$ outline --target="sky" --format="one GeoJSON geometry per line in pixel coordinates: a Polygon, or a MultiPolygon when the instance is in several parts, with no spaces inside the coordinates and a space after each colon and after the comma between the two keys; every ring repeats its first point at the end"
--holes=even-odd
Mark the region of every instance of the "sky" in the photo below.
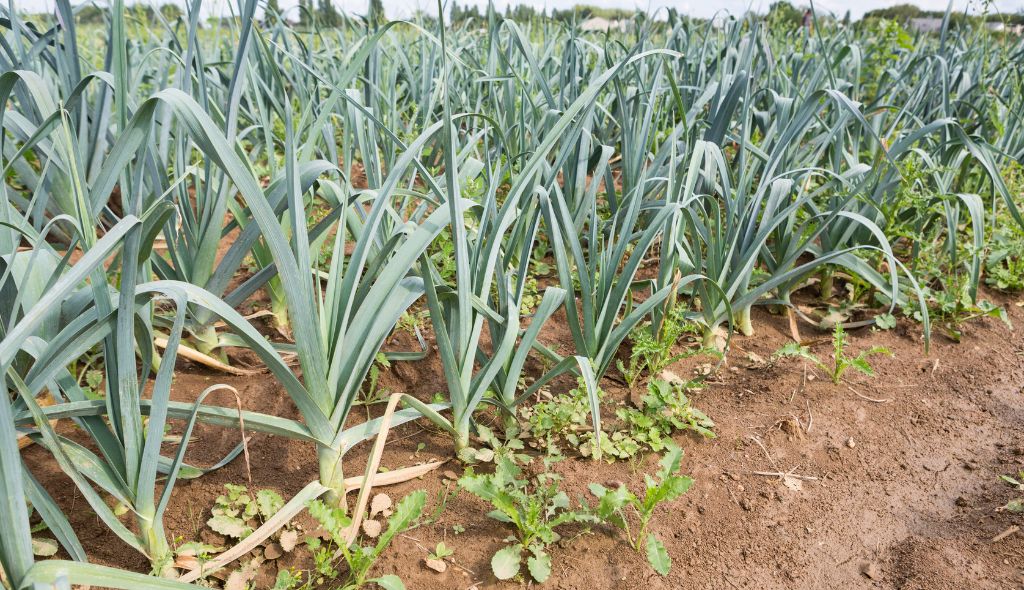
{"type": "MultiPolygon", "coordinates": [[[[584,4],[612,8],[640,9],[652,12],[660,8],[674,8],[687,15],[703,18],[709,18],[722,11],[738,15],[750,9],[760,12],[765,12],[773,0],[569,0],[494,0],[495,6],[502,10],[508,5],[527,5],[540,9],[565,9],[577,4],[584,4]]],[[[830,11],[841,16],[849,9],[853,18],[858,19],[867,11],[910,1],[927,10],[945,10],[948,0],[815,0],[814,4],[819,10],[830,11]]],[[[382,0],[389,18],[407,18],[419,9],[429,13],[436,13],[436,0],[382,0]]],[[[53,0],[0,0],[5,3],[12,1],[16,9],[36,11],[52,9],[53,0]]],[[[1024,11],[1024,0],[990,0],[994,11],[1012,13],[1024,11]]],[[[230,5],[239,0],[204,0],[204,11],[209,15],[226,14],[230,5]]],[[[343,10],[358,14],[366,13],[367,0],[334,0],[334,4],[343,10]]],[[[959,11],[968,10],[975,13],[982,9],[985,0],[954,0],[954,8],[959,11]]],[[[484,8],[489,0],[457,0],[460,5],[477,5],[484,8]]],[[[299,0],[279,0],[279,5],[283,8],[296,5],[299,0]]],[[[806,5],[810,0],[790,0],[795,5],[806,5]]],[[[168,0],[142,0],[148,3],[160,4],[168,0]]],[[[184,0],[169,0],[179,4],[184,0]]]]}

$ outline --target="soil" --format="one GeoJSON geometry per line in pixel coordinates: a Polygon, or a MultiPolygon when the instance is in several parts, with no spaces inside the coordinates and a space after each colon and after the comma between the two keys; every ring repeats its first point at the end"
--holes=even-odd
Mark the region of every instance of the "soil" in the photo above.
{"type": "MultiPolygon", "coordinates": [[[[754,310],[755,336],[735,339],[727,364],[690,398],[717,423],[715,440],[682,434],[675,438],[685,450],[684,469],[696,482],[683,498],[661,509],[651,528],[664,540],[674,565],[663,579],[613,531],[599,528],[564,541],[553,549],[553,574],[545,586],[552,589],[787,588],[1024,588],[1024,531],[992,541],[1011,526],[1024,526],[1024,518],[998,510],[1016,493],[997,477],[1024,470],[1024,336],[995,319],[980,319],[966,324],[961,344],[936,336],[926,356],[918,325],[903,321],[891,331],[852,330],[849,345],[854,352],[876,344],[890,348],[894,357],[872,357],[877,377],[847,375],[849,382],[836,386],[801,360],[784,360],[768,366],[750,359],[767,359],[790,338],[786,317],[754,310]],[[788,479],[755,473],[791,473],[788,479]]],[[[374,568],[373,575],[398,574],[409,588],[511,588],[518,584],[498,582],[490,572],[490,558],[510,531],[484,515],[489,508],[465,492],[450,498],[437,520],[398,537],[374,568]],[[428,552],[441,540],[456,551],[445,574],[433,572],[423,565],[428,552]]],[[[149,564],[108,532],[42,449],[31,446],[23,456],[65,510],[94,562],[146,572],[149,564]]],[[[198,539],[223,543],[204,526],[214,499],[227,483],[244,484],[248,481],[247,463],[240,457],[224,468],[195,480],[179,482],[166,514],[167,534],[177,542],[198,539]]],[[[287,499],[318,475],[312,446],[256,434],[248,444],[252,486],[274,489],[287,499]]],[[[245,409],[297,418],[290,400],[269,375],[230,377],[181,360],[172,397],[189,402],[212,383],[236,386],[245,409]]],[[[586,494],[587,483],[623,482],[637,492],[658,458],[610,464],[579,458],[556,464],[566,490],[574,500],[586,494]]],[[[392,469],[450,455],[450,442],[420,421],[393,430],[382,464],[392,469]]],[[[435,351],[422,362],[394,364],[382,379],[385,388],[428,398],[445,387],[435,351]]],[[[189,448],[188,461],[210,466],[240,441],[240,432],[199,425],[189,448]]],[[[415,489],[427,490],[429,513],[450,485],[443,473],[462,470],[453,462],[421,479],[384,489],[395,500],[415,489]]],[[[266,564],[255,582],[258,589],[272,586],[278,565],[309,567],[308,555],[266,564]]],[[[349,453],[344,466],[350,476],[363,472],[369,447],[365,443],[349,453]]],[[[1024,302],[988,294],[1007,309],[1015,326],[1024,325],[1024,302]]],[[[628,393],[611,379],[605,382],[611,399],[627,399],[628,393]]],[[[207,403],[234,407],[234,396],[218,391],[207,403]]],[[[700,368],[691,361],[670,368],[682,376],[700,368]]],[[[818,334],[818,356],[829,355],[826,334],[818,334]]],[[[556,325],[548,340],[565,340],[564,329],[556,325]]]]}

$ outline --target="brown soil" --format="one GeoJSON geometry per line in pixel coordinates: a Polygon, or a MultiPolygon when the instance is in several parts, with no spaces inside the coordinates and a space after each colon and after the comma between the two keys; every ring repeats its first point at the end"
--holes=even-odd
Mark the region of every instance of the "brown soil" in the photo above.
{"type": "MultiPolygon", "coordinates": [[[[993,542],[992,538],[1024,519],[998,510],[1015,492],[996,478],[1024,469],[1024,337],[994,319],[969,323],[960,345],[936,336],[931,353],[925,357],[917,326],[907,323],[890,332],[855,331],[850,338],[853,351],[878,344],[893,350],[894,358],[874,357],[878,377],[849,376],[850,384],[836,386],[795,359],[769,367],[751,365],[749,352],[766,359],[790,338],[786,319],[755,310],[756,337],[736,339],[727,367],[691,399],[716,421],[718,438],[710,441],[682,434],[676,439],[686,450],[684,468],[697,482],[685,497],[663,509],[652,528],[666,543],[674,565],[667,579],[659,576],[611,530],[598,529],[555,547],[551,589],[786,588],[1024,588],[1024,532],[993,542]],[[809,478],[796,483],[752,472],[788,472],[809,478]]],[[[489,559],[510,531],[485,516],[485,505],[463,492],[450,500],[437,521],[399,536],[374,569],[374,574],[397,573],[409,588],[506,588],[490,574],[489,559]],[[424,568],[427,550],[443,539],[454,551],[454,565],[441,575],[424,568]]],[[[94,562],[145,571],[148,564],[108,533],[42,449],[29,448],[24,457],[66,510],[94,562]]],[[[215,539],[203,528],[213,501],[227,483],[246,483],[246,463],[240,458],[211,475],[178,484],[165,520],[169,535],[176,540],[215,539]]],[[[275,489],[287,498],[316,476],[315,454],[310,446],[256,434],[249,446],[253,486],[275,489]]],[[[246,410],[296,417],[292,403],[268,375],[232,378],[181,362],[173,397],[188,401],[214,382],[237,386],[246,410]]],[[[556,465],[572,498],[584,496],[588,482],[623,481],[636,492],[657,457],[609,465],[576,458],[556,465]]],[[[393,431],[383,464],[392,469],[434,458],[446,458],[450,443],[420,422],[393,431]]],[[[384,380],[385,387],[426,397],[445,388],[435,353],[420,363],[396,363],[384,380]]],[[[196,465],[209,465],[239,441],[239,432],[199,425],[187,458],[196,465]]],[[[451,464],[423,478],[386,490],[395,499],[414,489],[428,490],[428,512],[444,489],[442,471],[459,468],[451,464]]],[[[348,474],[361,473],[368,453],[364,444],[345,458],[348,474]]],[[[1022,304],[1003,299],[1015,325],[1024,325],[1022,304]]],[[[257,588],[269,588],[276,573],[273,564],[257,578],[257,588]]],[[[207,403],[234,406],[234,397],[219,392],[207,403]]],[[[611,397],[626,398],[626,393],[609,379],[611,397]]],[[[677,366],[672,370],[683,375],[693,367],[677,366]]],[[[288,563],[308,567],[308,559],[288,563]]],[[[816,351],[827,357],[827,343],[816,351]]]]}

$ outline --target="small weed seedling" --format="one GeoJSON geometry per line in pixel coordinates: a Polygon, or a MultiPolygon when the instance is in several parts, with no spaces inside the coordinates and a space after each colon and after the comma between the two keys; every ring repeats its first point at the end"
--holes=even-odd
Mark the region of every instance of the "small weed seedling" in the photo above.
{"type": "MultiPolygon", "coordinates": [[[[47,532],[49,528],[45,521],[41,521],[30,529],[31,537],[31,547],[33,555],[40,557],[52,557],[58,552],[59,546],[56,540],[46,537],[38,536],[38,533],[47,532]]],[[[34,508],[29,506],[30,518],[34,508]]]]}
{"type": "Polygon", "coordinates": [[[509,427],[505,429],[504,438],[498,437],[491,428],[478,424],[477,431],[477,438],[480,445],[463,448],[457,454],[460,461],[467,465],[494,462],[497,457],[510,456],[517,461],[527,463],[530,459],[529,455],[519,453],[526,447],[519,437],[520,433],[516,427],[509,427]]]}
{"type": "MultiPolygon", "coordinates": [[[[954,342],[960,342],[963,335],[962,327],[973,319],[988,317],[1001,320],[1009,329],[1013,327],[1008,314],[1004,308],[984,299],[972,299],[967,283],[958,288],[951,287],[947,290],[923,288],[928,303],[929,313],[932,319],[933,325],[954,342]]],[[[905,313],[920,322],[923,316],[919,310],[905,309],[905,313]]]]}
{"type": "Polygon", "coordinates": [[[371,366],[369,374],[369,381],[361,403],[368,406],[372,404],[385,403],[390,392],[385,388],[379,387],[379,380],[382,369],[387,369],[391,367],[390,361],[383,352],[378,352],[375,358],[375,362],[371,366]]]}
{"type": "MultiPolygon", "coordinates": [[[[1015,477],[1011,476],[1001,475],[1000,479],[1018,491],[1024,491],[1024,471],[1020,471],[1015,477]]],[[[1024,498],[1017,498],[1009,501],[1002,509],[1014,513],[1024,513],[1024,498]]]]}
{"type": "Polygon", "coordinates": [[[240,540],[245,538],[255,530],[255,528],[271,517],[283,507],[284,502],[280,495],[269,489],[258,490],[254,498],[245,486],[230,484],[225,484],[226,493],[217,497],[211,511],[212,515],[206,524],[214,531],[224,536],[240,540]]]}
{"type": "MultiPolygon", "coordinates": [[[[524,552],[527,556],[527,568],[531,577],[538,583],[546,582],[551,572],[551,558],[546,548],[561,538],[556,528],[573,523],[593,523],[596,519],[587,513],[570,510],[568,495],[559,489],[560,477],[552,473],[543,473],[529,481],[510,455],[497,457],[494,474],[476,474],[471,466],[458,482],[462,488],[491,504],[495,509],[488,513],[489,517],[515,527],[515,535],[507,538],[508,545],[496,552],[491,561],[492,570],[497,579],[508,580],[519,574],[524,552]]],[[[545,466],[550,465],[550,460],[545,460],[545,466]]]]}
{"type": "MultiPolygon", "coordinates": [[[[524,405],[520,407],[520,415],[527,433],[532,437],[531,446],[557,451],[556,445],[559,441],[590,429],[590,407],[585,387],[580,379],[579,386],[562,395],[552,396],[531,406],[524,405]]],[[[603,399],[604,392],[598,389],[598,400],[603,399]]],[[[579,440],[569,441],[575,446],[579,447],[579,440]]]]}
{"type": "MultiPolygon", "coordinates": [[[[616,415],[619,421],[615,428],[603,430],[600,440],[602,456],[611,461],[618,459],[629,459],[646,450],[661,452],[674,432],[690,429],[708,438],[713,438],[713,421],[701,411],[693,407],[686,394],[686,386],[674,384],[662,379],[653,379],[648,384],[648,392],[639,409],[625,406],[616,409],[616,415]]],[[[590,425],[588,403],[585,390],[581,386],[564,395],[521,410],[529,433],[534,437],[535,445],[544,447],[550,453],[558,453],[557,443],[563,440],[585,456],[593,455],[596,439],[590,425]]],[[[603,392],[599,391],[599,398],[603,398],[603,392]]]]}
{"type": "Polygon", "coordinates": [[[349,547],[345,542],[345,531],[352,523],[343,508],[331,506],[319,500],[310,501],[309,512],[329,537],[329,542],[325,544],[318,538],[307,538],[306,543],[314,553],[316,571],[319,577],[316,584],[335,579],[340,575],[336,567],[339,552],[349,568],[347,578],[341,590],[358,590],[373,582],[386,590],[404,590],[404,583],[396,575],[387,575],[377,578],[367,579],[370,569],[396,535],[408,529],[422,514],[427,494],[421,490],[410,493],[398,503],[388,521],[387,529],[371,544],[363,545],[359,539],[349,547]]]}
{"type": "Polygon", "coordinates": [[[617,415],[627,426],[631,435],[637,442],[655,452],[660,452],[668,448],[671,443],[670,437],[674,432],[690,429],[707,438],[714,438],[714,422],[701,411],[693,407],[682,384],[669,382],[662,379],[653,379],[648,385],[648,393],[643,399],[641,409],[625,407],[618,410],[617,415]]]}
{"type": "Polygon", "coordinates": [[[649,323],[634,328],[627,337],[633,346],[627,367],[621,360],[617,360],[617,367],[631,390],[634,388],[644,373],[651,375],[656,375],[676,361],[697,353],[692,351],[687,351],[672,355],[672,348],[686,334],[697,334],[701,331],[696,324],[687,320],[685,316],[685,306],[675,305],[664,318],[659,329],[654,333],[653,326],[649,323]]]}
{"type": "Polygon", "coordinates": [[[434,550],[429,555],[429,559],[439,560],[443,560],[453,555],[454,553],[454,549],[448,548],[444,542],[438,542],[434,550]]]}
{"type": "Polygon", "coordinates": [[[647,558],[653,569],[663,576],[669,573],[672,562],[663,544],[655,535],[647,530],[657,508],[661,503],[674,500],[688,491],[694,481],[690,477],[678,474],[684,452],[671,442],[660,462],[660,468],[656,476],[645,475],[645,494],[639,498],[622,485],[612,490],[593,482],[588,488],[599,500],[595,513],[597,518],[621,529],[635,550],[641,551],[645,546],[647,558]],[[634,530],[629,523],[632,519],[638,524],[634,530]]]}
{"type": "Polygon", "coordinates": [[[454,549],[449,548],[443,541],[438,542],[434,550],[429,552],[424,564],[431,570],[441,573],[447,570],[447,564],[446,559],[454,554],[454,549]]]}
{"type": "Polygon", "coordinates": [[[868,357],[879,354],[893,355],[886,347],[876,346],[860,353],[854,357],[848,356],[846,352],[846,334],[841,325],[836,323],[833,334],[834,366],[830,367],[811,352],[807,346],[803,346],[796,342],[791,342],[782,347],[773,355],[776,359],[786,357],[799,357],[810,361],[829,376],[834,384],[838,384],[847,369],[853,368],[868,376],[874,376],[874,370],[868,361],[868,357]]]}

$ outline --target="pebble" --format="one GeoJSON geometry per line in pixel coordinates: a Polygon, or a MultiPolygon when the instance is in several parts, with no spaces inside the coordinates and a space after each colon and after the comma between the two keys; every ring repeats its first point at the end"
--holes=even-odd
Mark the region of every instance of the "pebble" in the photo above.
{"type": "Polygon", "coordinates": [[[269,560],[275,560],[281,557],[284,553],[283,549],[281,545],[277,543],[272,543],[266,547],[264,551],[264,557],[269,560]]]}
{"type": "Polygon", "coordinates": [[[876,562],[866,562],[861,565],[861,573],[868,578],[876,581],[882,579],[882,571],[876,562]]]}

